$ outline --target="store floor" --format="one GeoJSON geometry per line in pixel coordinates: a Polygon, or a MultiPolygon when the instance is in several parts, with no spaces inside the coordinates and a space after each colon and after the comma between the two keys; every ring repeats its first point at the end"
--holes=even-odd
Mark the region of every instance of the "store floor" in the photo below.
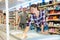
{"type": "MultiPolygon", "coordinates": [[[[7,37],[5,27],[5,25],[4,24],[0,24],[0,40],[8,40],[6,39],[7,37]]],[[[13,36],[9,35],[10,36],[10,40],[19,40],[13,37],[13,36]]]]}
{"type": "Polygon", "coordinates": [[[6,40],[6,33],[0,30],[0,40],[6,40]]]}
{"type": "MultiPolygon", "coordinates": [[[[52,40],[60,40],[60,35],[47,35],[39,34],[34,31],[29,31],[27,35],[28,35],[26,39],[23,40],[49,40],[47,39],[52,40]]],[[[10,32],[12,36],[13,36],[19,40],[22,40],[20,39],[22,36],[23,31],[18,30],[14,30],[10,32]]]]}
{"type": "MultiPolygon", "coordinates": [[[[0,40],[6,40],[6,36],[7,38],[6,32],[5,32],[1,30],[0,31],[0,40]]],[[[18,40],[18,39],[10,35],[10,40],[18,40]]]]}
{"type": "Polygon", "coordinates": [[[6,33],[5,30],[6,32],[5,28],[5,24],[0,24],[0,40],[6,40],[6,33]]]}

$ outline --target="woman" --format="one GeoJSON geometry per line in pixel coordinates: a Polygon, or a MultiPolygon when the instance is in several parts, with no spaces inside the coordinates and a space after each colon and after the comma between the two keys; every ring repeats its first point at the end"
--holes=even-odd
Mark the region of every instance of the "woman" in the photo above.
{"type": "Polygon", "coordinates": [[[34,4],[30,6],[30,10],[31,14],[29,21],[28,19],[27,25],[23,34],[23,38],[26,38],[27,34],[28,31],[33,20],[35,25],[36,25],[38,31],[38,29],[42,29],[39,31],[42,33],[45,33],[43,32],[47,29],[44,29],[44,26],[46,22],[45,19],[45,13],[43,12],[46,12],[42,10],[42,12],[40,11],[39,10],[37,5],[35,4],[34,4]]]}

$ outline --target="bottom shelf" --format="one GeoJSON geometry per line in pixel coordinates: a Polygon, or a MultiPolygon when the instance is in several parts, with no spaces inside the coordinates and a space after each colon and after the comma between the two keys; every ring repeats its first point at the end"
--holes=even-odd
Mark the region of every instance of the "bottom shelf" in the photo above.
{"type": "Polygon", "coordinates": [[[60,35],[60,32],[49,32],[49,34],[56,34],[60,35]]]}
{"type": "Polygon", "coordinates": [[[60,26],[48,26],[51,27],[60,28],[60,26]]]}

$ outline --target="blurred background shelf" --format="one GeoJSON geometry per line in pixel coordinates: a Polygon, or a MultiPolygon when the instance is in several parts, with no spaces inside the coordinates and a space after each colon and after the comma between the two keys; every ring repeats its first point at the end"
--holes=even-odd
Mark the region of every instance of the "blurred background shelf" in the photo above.
{"type": "Polygon", "coordinates": [[[60,28],[60,26],[48,26],[51,27],[60,28]]]}
{"type": "Polygon", "coordinates": [[[46,14],[50,16],[51,15],[60,15],[60,13],[56,13],[52,14],[46,14]]]}
{"type": "Polygon", "coordinates": [[[43,7],[41,8],[50,6],[60,4],[60,2],[55,2],[55,3],[44,5],[38,7],[40,8],[43,7]]]}
{"type": "Polygon", "coordinates": [[[48,21],[60,21],[60,19],[47,19],[49,20],[45,20],[48,21]]]}

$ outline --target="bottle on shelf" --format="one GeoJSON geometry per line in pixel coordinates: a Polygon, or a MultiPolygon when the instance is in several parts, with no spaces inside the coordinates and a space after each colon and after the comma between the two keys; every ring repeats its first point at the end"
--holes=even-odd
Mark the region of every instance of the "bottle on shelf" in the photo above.
{"type": "Polygon", "coordinates": [[[58,19],[57,16],[53,16],[53,19],[58,19]]]}

